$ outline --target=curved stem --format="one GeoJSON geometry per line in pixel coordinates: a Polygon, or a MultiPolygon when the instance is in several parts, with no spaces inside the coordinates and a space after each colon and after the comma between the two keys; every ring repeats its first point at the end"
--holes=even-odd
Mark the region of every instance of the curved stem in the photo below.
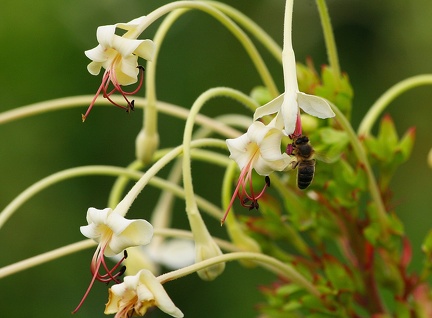
{"type": "Polygon", "coordinates": [[[38,255],[16,263],[0,268],[0,279],[18,272],[40,265],[67,255],[72,254],[85,249],[93,247],[98,244],[92,240],[89,239],[67,245],[57,249],[38,255]]]}
{"type": "Polygon", "coordinates": [[[177,2],[170,3],[160,7],[148,14],[142,24],[136,27],[135,34],[130,34],[129,38],[135,38],[145,30],[150,25],[165,14],[177,9],[198,9],[211,15],[219,21],[236,37],[243,46],[252,60],[264,84],[269,90],[272,95],[275,96],[279,95],[278,90],[261,56],[251,40],[233,21],[220,11],[211,5],[211,2],[203,1],[175,1],[177,2]]]}
{"type": "MultiPolygon", "coordinates": [[[[121,197],[125,188],[127,184],[130,180],[130,176],[124,175],[120,175],[117,179],[111,189],[108,200],[108,207],[112,209],[114,209],[117,204],[121,201],[121,197]]],[[[130,164],[126,167],[126,169],[136,171],[138,171],[143,168],[143,165],[141,161],[137,160],[136,160],[130,164]]]]}
{"type": "MultiPolygon", "coordinates": [[[[138,195],[142,190],[149,182],[151,178],[155,176],[158,172],[170,162],[182,153],[184,146],[180,145],[173,149],[167,153],[151,167],[147,170],[144,174],[132,188],[118,205],[116,206],[115,211],[121,215],[125,216],[130,207],[138,195]]],[[[217,139],[206,138],[208,139],[201,139],[196,141],[192,141],[190,147],[213,147],[226,148],[226,145],[224,141],[217,139]]]]}
{"type": "Polygon", "coordinates": [[[351,145],[360,163],[364,169],[367,175],[368,179],[369,192],[376,207],[378,218],[380,223],[380,227],[384,230],[383,234],[387,234],[385,231],[389,226],[389,222],[385,207],[381,197],[380,191],[377,185],[372,169],[368,160],[367,155],[361,143],[351,125],[348,120],[338,108],[334,104],[330,103],[332,109],[336,115],[336,119],[344,130],[348,135],[350,140],[351,145]]]}
{"type": "MultiPolygon", "coordinates": [[[[44,189],[59,182],[72,178],[89,175],[124,176],[127,180],[134,179],[138,179],[142,177],[143,173],[141,172],[119,167],[111,166],[85,166],[73,168],[58,172],[43,179],[37,182],[22,192],[0,212],[0,228],[4,225],[9,218],[14,214],[16,210],[32,197],[44,189]]],[[[155,177],[149,183],[152,185],[171,192],[181,198],[184,198],[184,190],[177,185],[165,180],[155,177]]],[[[205,160],[213,163],[227,165],[229,161],[229,159],[220,155],[206,151],[198,151],[194,150],[191,155],[195,158],[205,160]]],[[[216,219],[220,218],[223,213],[220,209],[201,197],[197,196],[196,198],[198,206],[216,219]]],[[[112,205],[115,201],[115,198],[110,201],[112,205]]]]}
{"type": "MultiPolygon", "coordinates": [[[[0,125],[20,119],[26,118],[31,116],[59,110],[79,107],[88,105],[94,96],[92,95],[80,95],[82,96],[77,96],[61,98],[28,105],[0,113],[0,125]]],[[[212,129],[216,132],[228,138],[234,138],[242,134],[239,131],[221,123],[218,121],[204,115],[198,114],[195,121],[199,124],[212,129]]],[[[189,110],[179,106],[164,102],[158,100],[157,107],[160,112],[182,119],[186,119],[189,114],[189,110]]],[[[145,108],[147,104],[147,100],[145,98],[135,97],[134,99],[136,108],[145,108]]],[[[95,105],[102,106],[111,106],[112,104],[107,99],[100,99],[95,102],[95,105]]],[[[110,96],[111,100],[120,104],[123,100],[123,96],[110,96]]]]}
{"type": "Polygon", "coordinates": [[[185,125],[183,141],[184,150],[183,151],[183,180],[186,197],[186,210],[191,211],[195,210],[194,198],[195,194],[193,188],[191,168],[190,149],[192,135],[195,119],[204,104],[210,99],[221,96],[230,97],[242,102],[246,101],[250,105],[250,98],[239,91],[228,88],[220,87],[207,90],[207,91],[200,95],[190,109],[190,113],[185,125]]]}
{"type": "Polygon", "coordinates": [[[370,131],[379,116],[388,105],[398,96],[412,88],[423,85],[432,85],[432,74],[422,74],[424,75],[419,75],[408,78],[396,84],[389,89],[372,105],[367,113],[364,117],[359,126],[358,131],[358,136],[366,136],[370,134],[370,131]]]}
{"type": "Polygon", "coordinates": [[[339,62],[336,44],[334,37],[334,35],[331,24],[331,20],[329,15],[327,6],[325,0],[316,0],[317,5],[319,13],[324,36],[329,64],[333,72],[336,85],[336,88],[340,87],[341,72],[339,62]]]}
{"type": "Polygon", "coordinates": [[[205,260],[187,267],[164,274],[157,277],[160,283],[164,283],[196,272],[213,265],[236,260],[246,260],[253,261],[262,266],[268,269],[274,273],[283,277],[302,287],[314,296],[319,297],[321,295],[317,288],[296,270],[295,268],[288,264],[283,263],[276,259],[260,253],[244,252],[236,252],[234,253],[225,254],[205,260]]]}
{"type": "Polygon", "coordinates": [[[230,6],[226,4],[219,2],[215,1],[211,1],[211,5],[218,9],[224,13],[252,34],[273,56],[280,64],[282,62],[281,57],[281,53],[282,49],[262,28],[252,20],[241,12],[230,6]]]}
{"type": "MultiPolygon", "coordinates": [[[[52,250],[6,266],[0,268],[0,279],[31,268],[74,253],[96,246],[96,242],[90,239],[87,239],[82,241],[74,243],[52,250]]],[[[154,235],[156,236],[173,237],[189,239],[193,239],[192,233],[188,231],[176,229],[154,229],[154,235]]],[[[240,249],[232,244],[222,239],[214,238],[214,241],[224,250],[234,252],[240,251],[240,249]]]]}

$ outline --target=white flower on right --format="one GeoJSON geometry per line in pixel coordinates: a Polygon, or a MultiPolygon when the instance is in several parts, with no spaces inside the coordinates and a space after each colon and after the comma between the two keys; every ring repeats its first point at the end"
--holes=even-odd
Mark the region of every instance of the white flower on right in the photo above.
{"type": "Polygon", "coordinates": [[[168,295],[162,285],[150,271],[143,269],[134,276],[126,276],[123,283],[112,286],[109,290],[109,299],[104,312],[106,314],[111,314],[116,313],[115,318],[126,318],[134,316],[144,316],[144,315],[150,307],[156,306],[166,313],[174,317],[179,318],[184,317],[183,313],[177,308],[168,295]]]}
{"type": "Polygon", "coordinates": [[[295,56],[292,45],[291,31],[292,25],[293,0],[287,0],[286,3],[284,27],[284,42],[282,54],[282,59],[284,79],[284,84],[285,92],[266,104],[256,109],[254,116],[254,120],[262,117],[266,115],[277,113],[278,126],[282,121],[284,131],[287,136],[293,135],[297,136],[301,136],[301,124],[299,108],[311,115],[322,119],[334,117],[335,115],[327,101],[320,97],[303,93],[299,91],[297,79],[295,56]]]}
{"type": "Polygon", "coordinates": [[[241,171],[232,199],[224,216],[221,220],[222,224],[225,220],[236,196],[238,196],[242,205],[251,209],[258,208],[258,204],[257,200],[263,195],[266,187],[270,185],[270,180],[267,176],[274,171],[282,171],[286,169],[291,160],[287,154],[281,152],[281,140],[283,136],[281,128],[276,126],[278,120],[274,119],[270,124],[266,125],[258,121],[253,122],[244,135],[234,139],[227,139],[226,141],[230,154],[230,158],[236,161],[241,171]],[[260,176],[265,176],[266,184],[259,194],[255,194],[252,185],[252,173],[254,169],[260,176]],[[249,192],[245,189],[249,188],[249,192]]]}

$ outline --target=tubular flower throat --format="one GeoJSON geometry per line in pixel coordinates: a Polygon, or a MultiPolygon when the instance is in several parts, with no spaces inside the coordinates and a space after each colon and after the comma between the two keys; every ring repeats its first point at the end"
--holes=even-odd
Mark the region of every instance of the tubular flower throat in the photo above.
{"type": "Polygon", "coordinates": [[[127,96],[135,94],[142,87],[144,68],[138,64],[138,57],[151,61],[155,48],[153,41],[149,40],[138,40],[133,38],[129,38],[138,25],[144,21],[146,17],[144,16],[126,23],[120,23],[113,25],[100,26],[97,30],[97,38],[99,45],[93,49],[85,51],[85,55],[93,61],[87,67],[88,71],[93,75],[99,75],[101,68],[105,69],[102,79],[102,82],[85,114],[81,118],[85,121],[94,105],[97,98],[102,91],[103,97],[108,99],[114,105],[124,109],[128,112],[134,109],[134,101],[129,101],[127,96]],[[126,102],[126,107],[116,103],[109,97],[116,92],[119,92],[124,98],[126,102]],[[138,82],[138,74],[140,74],[138,87],[130,93],[123,90],[122,85],[130,85],[138,82]],[[114,34],[117,28],[128,31],[121,36],[114,34]],[[109,89],[111,83],[113,88],[109,89]]]}
{"type": "Polygon", "coordinates": [[[250,209],[254,208],[258,209],[258,199],[263,195],[265,190],[270,184],[269,174],[274,171],[282,171],[289,165],[290,159],[286,153],[281,153],[281,141],[283,134],[280,128],[275,127],[276,120],[274,120],[266,126],[262,122],[256,121],[249,127],[247,133],[235,139],[227,139],[226,143],[230,152],[230,158],[236,161],[241,171],[238,181],[231,200],[227,209],[221,221],[224,222],[233,204],[235,197],[239,198],[242,205],[250,209]],[[262,190],[257,194],[253,191],[252,175],[253,169],[260,175],[265,177],[265,184],[262,190]]]}
{"type": "Polygon", "coordinates": [[[144,316],[149,308],[156,306],[166,313],[174,317],[179,318],[184,316],[182,312],[176,307],[166,292],[162,285],[150,271],[143,269],[134,276],[126,276],[123,283],[112,286],[109,290],[109,299],[105,309],[105,314],[111,314],[116,313],[115,318],[126,318],[134,316],[144,316]]]}
{"type": "Polygon", "coordinates": [[[101,210],[93,208],[88,208],[87,215],[88,226],[81,226],[80,230],[83,235],[99,243],[93,256],[90,267],[92,275],[92,279],[87,290],[79,304],[73,312],[74,313],[78,311],[91,289],[96,280],[106,283],[112,282],[121,283],[118,279],[125,271],[127,267],[123,266],[116,274],[115,272],[127,256],[126,248],[148,244],[153,236],[153,228],[151,224],[144,220],[128,220],[123,217],[109,208],[101,210]],[[117,264],[110,269],[105,261],[105,256],[110,257],[114,256],[122,252],[124,250],[124,255],[117,264]],[[102,265],[106,273],[101,275],[99,272],[102,265]]]}

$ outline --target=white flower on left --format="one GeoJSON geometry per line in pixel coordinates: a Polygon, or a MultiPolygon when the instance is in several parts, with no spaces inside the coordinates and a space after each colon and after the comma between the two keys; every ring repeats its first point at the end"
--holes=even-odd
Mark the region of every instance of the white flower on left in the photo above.
{"type": "Polygon", "coordinates": [[[91,270],[93,277],[89,287],[80,303],[74,311],[75,312],[79,309],[87,296],[95,280],[107,283],[111,281],[119,283],[117,278],[125,272],[125,267],[121,268],[119,272],[114,273],[116,269],[120,266],[122,262],[127,256],[126,251],[123,257],[113,268],[109,269],[105,261],[104,256],[110,257],[120,253],[129,247],[145,245],[150,242],[153,235],[153,227],[149,222],[140,219],[136,220],[128,220],[123,217],[109,208],[101,210],[94,208],[89,208],[87,212],[87,219],[88,225],[79,227],[83,235],[99,243],[92,259],[91,266],[91,270]],[[102,275],[99,272],[101,265],[107,273],[102,275]]]}
{"type": "Polygon", "coordinates": [[[105,309],[105,314],[111,314],[116,313],[115,318],[126,318],[134,316],[144,316],[144,315],[150,307],[156,306],[166,313],[174,317],[179,318],[184,317],[183,313],[177,308],[168,295],[162,285],[150,271],[143,269],[134,276],[126,276],[123,283],[112,286],[109,290],[109,299],[105,309]]]}
{"type": "Polygon", "coordinates": [[[139,89],[142,83],[143,73],[142,75],[143,67],[138,66],[138,56],[151,62],[155,49],[154,42],[148,39],[142,40],[129,37],[136,36],[136,28],[147,18],[144,16],[125,23],[119,23],[112,25],[100,26],[97,30],[97,38],[99,45],[92,49],[85,51],[85,55],[93,61],[87,65],[87,69],[93,75],[98,75],[103,67],[105,70],[101,84],[97,92],[86,113],[82,116],[83,121],[86,119],[98,96],[102,91],[104,96],[113,104],[128,111],[133,109],[133,101],[128,100],[127,95],[135,94],[139,89]],[[109,96],[116,92],[120,92],[127,102],[127,106],[122,106],[112,101],[109,96]],[[129,85],[137,82],[140,69],[141,73],[139,87],[132,92],[125,92],[120,85],[129,85]],[[128,31],[121,36],[114,34],[117,28],[128,31]],[[108,92],[108,87],[111,82],[114,88],[108,92]]]}

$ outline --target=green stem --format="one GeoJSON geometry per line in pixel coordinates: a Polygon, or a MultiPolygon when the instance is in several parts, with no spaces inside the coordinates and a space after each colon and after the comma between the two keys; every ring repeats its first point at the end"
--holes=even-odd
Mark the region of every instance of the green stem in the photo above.
{"type": "Polygon", "coordinates": [[[77,252],[97,245],[97,243],[90,239],[71,244],[27,259],[4,267],[0,268],[0,279],[11,275],[16,273],[48,262],[77,252]]]}
{"type": "Polygon", "coordinates": [[[240,25],[254,36],[270,53],[280,64],[282,62],[281,58],[281,54],[282,48],[257,24],[252,20],[241,12],[230,6],[226,4],[219,2],[215,1],[211,1],[211,5],[224,13],[240,25]]]}
{"type": "MultiPolygon", "coordinates": [[[[121,201],[121,197],[123,194],[123,192],[127,185],[130,180],[130,176],[124,175],[118,177],[113,186],[110,193],[108,200],[108,206],[112,209],[114,209],[117,204],[121,201]]],[[[143,165],[141,161],[137,160],[127,166],[126,169],[136,171],[138,171],[143,168],[143,165]]]]}
{"type": "Polygon", "coordinates": [[[390,103],[398,96],[412,88],[417,87],[423,85],[432,85],[432,74],[422,74],[424,75],[419,75],[408,78],[396,84],[389,89],[372,105],[367,113],[364,117],[359,126],[358,131],[358,136],[365,136],[369,135],[372,128],[379,116],[390,103]]]}
{"type": "Polygon", "coordinates": [[[213,265],[238,260],[246,260],[253,261],[262,266],[302,287],[314,296],[319,297],[321,295],[317,288],[303,276],[291,265],[283,263],[276,259],[260,253],[244,252],[237,252],[233,253],[230,253],[211,258],[189,266],[181,269],[177,270],[158,276],[157,279],[162,283],[186,276],[213,265]]]}
{"type": "MultiPolygon", "coordinates": [[[[183,152],[184,146],[180,145],[173,149],[167,153],[150,167],[126,195],[120,203],[116,206],[115,211],[124,217],[136,198],[142,190],[157,173],[170,162],[177,157],[183,152]]],[[[191,147],[216,147],[225,149],[226,145],[224,141],[217,139],[206,138],[208,139],[202,139],[191,142],[191,147]]]]}
{"type": "Polygon", "coordinates": [[[334,104],[330,103],[332,109],[336,115],[336,119],[343,129],[348,135],[353,150],[362,166],[367,174],[368,180],[369,191],[373,201],[375,204],[377,211],[378,218],[380,223],[380,227],[384,230],[385,235],[385,230],[389,228],[389,222],[385,207],[381,197],[381,193],[379,189],[374,175],[365,151],[361,143],[351,125],[348,120],[338,108],[334,104]]]}
{"type": "MultiPolygon", "coordinates": [[[[74,253],[96,246],[96,242],[90,239],[89,239],[74,243],[52,250],[6,266],[0,268],[0,279],[31,268],[74,253]]],[[[187,239],[192,239],[193,237],[191,232],[177,229],[154,229],[154,235],[156,236],[173,237],[187,239]]],[[[222,239],[214,238],[214,241],[224,250],[232,252],[239,252],[240,250],[238,247],[222,239]]]]}
{"type": "MultiPolygon", "coordinates": [[[[20,119],[49,112],[84,106],[86,106],[90,103],[94,96],[92,95],[82,95],[80,96],[68,97],[41,102],[21,107],[0,113],[0,125],[20,119]]],[[[196,123],[211,129],[216,132],[228,138],[234,138],[240,135],[241,132],[228,126],[223,124],[218,121],[204,115],[198,114],[196,118],[196,123]]],[[[157,107],[160,112],[182,119],[186,119],[189,114],[189,110],[183,107],[160,101],[157,102],[157,107]]],[[[147,104],[147,99],[139,97],[134,97],[135,105],[136,108],[145,108],[147,104]]],[[[101,99],[96,101],[95,105],[100,106],[111,106],[112,104],[107,99],[101,99]]],[[[124,101],[123,96],[109,96],[114,102],[119,103],[124,101]]]]}
{"type": "Polygon", "coordinates": [[[317,5],[319,13],[324,36],[329,64],[333,72],[336,85],[336,88],[340,87],[341,72],[338,57],[337,49],[331,24],[331,21],[328,10],[325,0],[316,0],[317,5]]]}
{"type": "Polygon", "coordinates": [[[165,14],[177,9],[197,9],[207,13],[212,16],[224,25],[239,41],[243,46],[250,57],[265,85],[269,90],[271,94],[275,96],[279,95],[278,90],[261,56],[251,40],[232,20],[220,11],[211,5],[211,2],[203,1],[175,1],[177,2],[170,3],[160,7],[147,15],[145,21],[137,27],[134,34],[131,33],[130,38],[136,38],[150,25],[165,14]]]}

